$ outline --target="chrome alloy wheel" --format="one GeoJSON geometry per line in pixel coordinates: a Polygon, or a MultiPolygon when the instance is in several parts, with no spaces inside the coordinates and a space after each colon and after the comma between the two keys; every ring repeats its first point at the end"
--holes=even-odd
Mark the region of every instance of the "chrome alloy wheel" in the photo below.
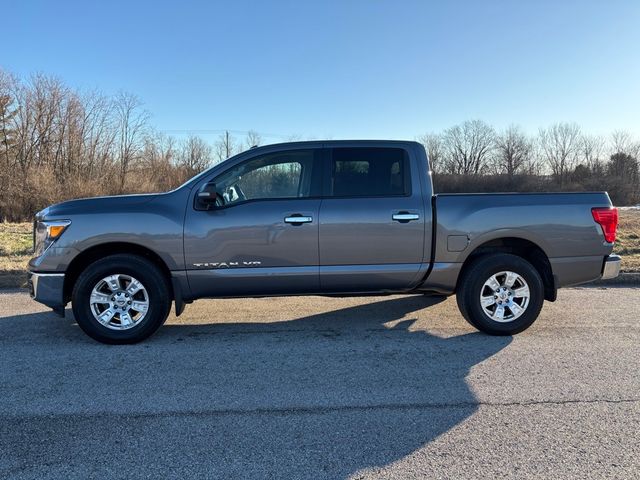
{"type": "Polygon", "coordinates": [[[499,322],[504,323],[513,321],[523,315],[527,308],[530,298],[530,292],[528,284],[521,275],[511,271],[504,271],[492,275],[484,284],[480,293],[480,300],[482,308],[486,315],[493,320],[499,322]]]}
{"type": "Polygon", "coordinates": [[[95,319],[105,327],[115,330],[128,330],[138,325],[146,316],[149,306],[148,294],[143,284],[133,277],[125,274],[115,274],[104,278],[95,285],[90,296],[90,308],[95,319]]]}

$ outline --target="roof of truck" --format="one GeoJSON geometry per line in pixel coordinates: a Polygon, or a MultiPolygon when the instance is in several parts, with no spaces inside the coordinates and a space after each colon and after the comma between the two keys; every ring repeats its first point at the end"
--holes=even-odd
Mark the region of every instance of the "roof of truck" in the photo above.
{"type": "Polygon", "coordinates": [[[317,146],[325,144],[330,145],[349,145],[347,144],[358,145],[405,145],[409,144],[416,145],[421,145],[417,142],[412,140],[395,140],[373,139],[342,139],[340,140],[327,139],[323,140],[313,140],[289,142],[273,143],[254,147],[257,148],[268,147],[285,146],[317,146]]]}

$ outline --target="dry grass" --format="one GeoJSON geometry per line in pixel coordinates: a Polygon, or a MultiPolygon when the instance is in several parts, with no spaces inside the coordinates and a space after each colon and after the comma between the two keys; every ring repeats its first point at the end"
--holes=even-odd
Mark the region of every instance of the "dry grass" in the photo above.
{"type": "Polygon", "coordinates": [[[622,270],[626,272],[640,272],[640,209],[627,209],[619,211],[620,215],[617,239],[613,252],[622,256],[622,270]]]}
{"type": "MultiPolygon", "coordinates": [[[[23,286],[26,280],[26,269],[28,261],[32,254],[32,223],[0,223],[0,288],[9,288],[23,286]]],[[[620,210],[620,223],[618,233],[618,239],[613,251],[623,257],[622,270],[626,272],[640,272],[640,209],[620,210]]]]}
{"type": "Polygon", "coordinates": [[[32,223],[0,223],[0,288],[6,288],[24,286],[26,279],[26,269],[29,258],[32,256],[32,223]]]}

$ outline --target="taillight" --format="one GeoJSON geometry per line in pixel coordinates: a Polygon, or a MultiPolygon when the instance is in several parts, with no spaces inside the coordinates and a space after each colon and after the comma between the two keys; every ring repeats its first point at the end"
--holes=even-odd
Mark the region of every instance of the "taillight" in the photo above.
{"type": "Polygon", "coordinates": [[[591,209],[594,220],[601,226],[606,242],[611,243],[615,242],[616,238],[616,233],[618,222],[618,212],[617,208],[611,207],[595,207],[591,209]]]}

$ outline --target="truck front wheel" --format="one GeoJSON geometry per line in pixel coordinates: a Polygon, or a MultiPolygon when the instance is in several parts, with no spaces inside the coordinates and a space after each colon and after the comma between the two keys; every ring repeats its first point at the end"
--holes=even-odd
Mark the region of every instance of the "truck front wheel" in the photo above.
{"type": "Polygon", "coordinates": [[[479,330],[492,335],[512,335],[523,331],[533,324],[540,312],[544,299],[544,290],[541,278],[537,270],[528,262],[519,256],[508,254],[492,254],[475,259],[463,272],[458,284],[457,301],[460,310],[465,319],[479,330]]]}
{"type": "Polygon", "coordinates": [[[165,321],[169,313],[171,305],[170,289],[167,278],[155,264],[139,255],[117,254],[102,258],[92,263],[80,274],[74,286],[72,294],[72,307],[75,319],[84,332],[99,342],[111,344],[126,344],[139,342],[153,334],[165,321]]]}

